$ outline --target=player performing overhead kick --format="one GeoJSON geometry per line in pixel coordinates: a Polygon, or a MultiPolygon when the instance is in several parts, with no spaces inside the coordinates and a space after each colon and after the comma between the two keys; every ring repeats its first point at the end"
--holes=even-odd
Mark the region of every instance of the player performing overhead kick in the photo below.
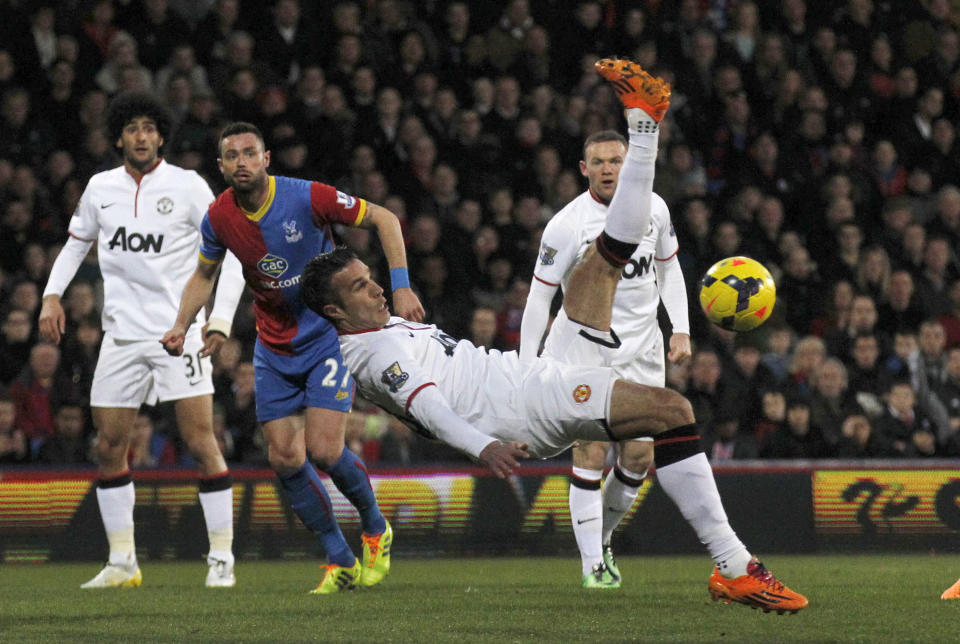
{"type": "Polygon", "coordinates": [[[234,256],[225,264],[206,338],[201,338],[202,317],[185,331],[183,358],[170,357],[156,340],[174,321],[179,299],[200,244],[200,224],[214,194],[198,174],[166,163],[159,154],[172,124],[168,113],[152,96],[126,93],[112,100],[107,117],[109,132],[123,156],[123,166],[92,176],[69,223],[69,238],[54,263],[44,294],[38,328],[45,341],[58,342],[65,329],[65,314],[59,299],[94,242],[98,242],[98,261],[104,278],[103,337],[89,399],[96,428],[99,471],[96,494],[109,545],[108,564],[81,588],[138,587],[142,580],[134,545],[134,488],[128,464],[129,446],[137,411],[144,402],[174,401],[179,430],[202,473],[198,490],[209,536],[207,587],[234,586],[232,479],[213,433],[212,374],[209,352],[224,341],[244,286],[240,268],[234,256]]]}
{"type": "Polygon", "coordinates": [[[630,61],[605,59],[597,63],[598,71],[610,82],[625,104],[630,133],[629,147],[603,230],[570,277],[563,305],[566,316],[554,323],[558,341],[570,346],[567,364],[548,359],[520,362],[516,352],[485,351],[464,340],[458,342],[437,328],[390,316],[381,288],[370,277],[369,269],[349,250],[342,247],[313,259],[304,271],[302,290],[307,306],[329,318],[338,329],[345,358],[363,395],[428,436],[435,437],[474,456],[501,477],[512,471],[523,456],[548,457],[561,452],[578,440],[622,440],[643,436],[654,436],[658,481],[708,549],[716,564],[708,586],[713,598],[785,613],[805,608],[808,599],[784,586],[745,548],[728,523],[710,468],[701,448],[691,404],[676,391],[619,380],[609,367],[575,366],[597,364],[597,350],[616,341],[610,330],[614,294],[623,268],[648,230],[659,124],[669,105],[669,86],[630,61]]]}
{"type": "MultiPolygon", "coordinates": [[[[602,361],[589,366],[609,366],[623,379],[642,384],[665,386],[664,340],[657,319],[658,303],[662,301],[673,325],[668,358],[677,363],[690,357],[690,343],[686,290],[677,256],[678,245],[666,203],[654,192],[650,206],[651,227],[624,268],[614,296],[611,335],[617,335],[617,343],[597,349],[602,361]]],[[[551,303],[559,286],[565,287],[574,268],[603,228],[609,203],[614,194],[627,147],[627,140],[618,132],[607,130],[591,134],[584,143],[580,171],[589,181],[589,189],[570,202],[551,219],[543,232],[539,255],[521,325],[520,360],[534,360],[548,322],[551,303]]],[[[653,457],[653,443],[649,437],[616,443],[617,461],[600,488],[609,442],[580,442],[573,447],[573,465],[569,491],[571,523],[581,557],[582,570],[581,585],[588,589],[620,588],[621,576],[611,548],[612,533],[633,505],[653,457]]],[[[557,341],[555,334],[548,334],[542,355],[565,362],[567,346],[557,341]]]]}
{"type": "Polygon", "coordinates": [[[292,507],[304,524],[316,534],[328,557],[325,575],[313,593],[326,594],[379,583],[389,571],[392,529],[378,508],[366,470],[359,457],[344,445],[346,415],[352,404],[353,382],[342,360],[336,332],[328,321],[303,305],[300,296],[302,268],[315,254],[333,248],[330,225],[337,223],[376,229],[391,269],[394,302],[398,314],[421,321],[424,311],[409,285],[404,247],[399,222],[392,212],[319,183],[267,174],[270,158],[259,129],[247,122],[228,125],[220,136],[218,164],[229,187],[210,207],[202,223],[203,240],[198,267],[184,290],[176,323],[160,340],[171,354],[181,353],[186,330],[212,290],[212,279],[228,248],[239,258],[247,283],[254,293],[258,335],[254,356],[256,411],[267,441],[269,460],[292,507]],[[307,454],[314,458],[348,500],[359,510],[363,531],[363,562],[357,560],[337,525],[328,495],[307,454]],[[296,415],[306,408],[305,428],[296,421],[296,415]]]}

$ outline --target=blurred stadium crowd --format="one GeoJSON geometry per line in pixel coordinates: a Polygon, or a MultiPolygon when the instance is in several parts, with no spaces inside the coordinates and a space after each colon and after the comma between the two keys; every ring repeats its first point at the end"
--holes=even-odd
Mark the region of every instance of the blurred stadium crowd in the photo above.
{"type": "MultiPolygon", "coordinates": [[[[404,221],[412,276],[431,322],[487,348],[514,349],[542,229],[549,217],[586,187],[577,169],[583,137],[602,128],[623,129],[616,99],[592,68],[599,55],[629,56],[673,83],[672,106],[663,128],[655,189],[670,205],[690,297],[694,357],[688,365],[669,368],[668,383],[692,399],[709,458],[929,457],[960,454],[960,142],[960,10],[956,1],[678,0],[502,0],[495,2],[372,0],[313,2],[302,0],[5,0],[0,45],[0,463],[89,463],[92,432],[87,401],[101,333],[99,271],[91,256],[65,297],[69,329],[61,347],[36,342],[39,298],[79,197],[90,175],[121,163],[103,125],[109,98],[124,90],[154,91],[173,112],[177,128],[162,152],[171,163],[198,170],[218,193],[224,186],[216,165],[217,130],[230,120],[258,123],[269,141],[273,173],[316,179],[388,207],[404,221]],[[696,309],[698,278],[717,258],[748,254],[771,268],[780,289],[774,316],[757,332],[736,336],[709,325],[696,309]]],[[[253,316],[247,299],[239,309],[233,336],[216,361],[216,428],[227,458],[235,463],[266,463],[253,408],[253,316]]],[[[419,464],[460,458],[450,450],[415,439],[403,426],[358,402],[348,427],[348,442],[372,464],[419,464]]],[[[159,407],[139,415],[133,466],[190,464],[177,440],[172,411],[159,407]]],[[[348,229],[340,237],[383,275],[382,257],[365,230],[348,229]]]]}

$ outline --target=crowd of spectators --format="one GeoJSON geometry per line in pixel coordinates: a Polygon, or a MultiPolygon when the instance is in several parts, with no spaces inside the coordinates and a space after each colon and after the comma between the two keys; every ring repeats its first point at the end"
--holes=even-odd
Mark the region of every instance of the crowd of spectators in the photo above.
{"type": "MultiPolygon", "coordinates": [[[[514,349],[542,228],[553,214],[586,187],[577,169],[584,137],[603,128],[623,129],[618,101],[592,68],[600,55],[627,55],[673,83],[672,106],[663,125],[655,188],[671,208],[690,297],[694,357],[688,364],[669,368],[668,382],[693,401],[709,458],[929,457],[960,454],[960,144],[955,141],[960,112],[960,14],[950,1],[648,0],[346,1],[259,0],[5,0],[0,45],[0,463],[85,463],[92,457],[88,396],[100,338],[100,279],[94,256],[85,263],[65,297],[69,329],[60,347],[37,342],[38,299],[88,177],[120,163],[103,123],[110,97],[127,90],[155,92],[174,114],[175,130],[162,151],[169,162],[201,172],[217,193],[223,186],[215,156],[219,128],[232,119],[252,121],[265,131],[274,173],[324,181],[389,208],[403,221],[412,276],[431,322],[487,348],[514,349]],[[747,254],[768,265],[778,281],[775,315],[756,333],[733,335],[708,324],[696,308],[698,278],[717,258],[747,254]]],[[[215,427],[229,461],[265,463],[253,402],[253,314],[244,300],[231,339],[216,360],[215,427]]],[[[403,425],[359,403],[348,427],[348,442],[372,464],[410,464],[455,458],[451,451],[414,438],[403,425]]],[[[134,466],[189,465],[169,410],[159,407],[140,414],[130,458],[134,466]]],[[[381,276],[384,263],[367,230],[338,231],[381,276]]]]}

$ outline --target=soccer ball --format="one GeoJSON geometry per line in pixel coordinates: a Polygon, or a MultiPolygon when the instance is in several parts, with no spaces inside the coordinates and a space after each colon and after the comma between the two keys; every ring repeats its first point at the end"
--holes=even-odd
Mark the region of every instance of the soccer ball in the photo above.
{"type": "Polygon", "coordinates": [[[776,296],[776,287],[770,272],[760,263],[748,257],[738,256],[724,259],[711,266],[701,280],[699,298],[701,307],[708,319],[715,324],[725,329],[739,332],[748,331],[756,328],[769,318],[774,307],[776,296]]]}

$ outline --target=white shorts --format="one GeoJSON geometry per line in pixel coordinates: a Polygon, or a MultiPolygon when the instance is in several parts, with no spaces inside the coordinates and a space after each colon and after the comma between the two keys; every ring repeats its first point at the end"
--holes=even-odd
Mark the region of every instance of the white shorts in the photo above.
{"type": "Polygon", "coordinates": [[[529,444],[529,453],[536,458],[547,458],[560,453],[578,440],[611,441],[607,428],[612,390],[616,377],[612,369],[604,367],[587,367],[570,365],[544,358],[523,364],[520,389],[513,395],[502,396],[500,400],[488,406],[488,411],[477,422],[481,431],[506,442],[517,440],[529,444]]]}
{"type": "Polygon", "coordinates": [[[108,333],[104,335],[91,389],[91,406],[106,408],[139,408],[141,404],[153,404],[213,393],[212,364],[209,357],[199,358],[199,352],[203,345],[199,329],[186,337],[183,355],[178,357],[168,355],[158,340],[118,340],[108,333]]]}
{"type": "MultiPolygon", "coordinates": [[[[615,332],[601,332],[571,320],[564,315],[559,315],[552,326],[544,352],[545,356],[570,364],[611,367],[619,379],[650,386],[663,387],[665,383],[665,363],[663,337],[658,327],[652,327],[651,333],[620,338],[615,332]]],[[[641,441],[652,441],[653,437],[640,437],[629,440],[641,441]]]]}

